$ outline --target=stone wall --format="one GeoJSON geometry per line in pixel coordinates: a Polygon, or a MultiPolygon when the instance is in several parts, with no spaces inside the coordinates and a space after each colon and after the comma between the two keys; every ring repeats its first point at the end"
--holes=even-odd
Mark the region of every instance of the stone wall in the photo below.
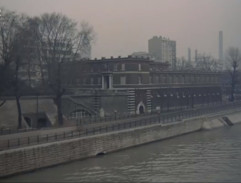
{"type": "Polygon", "coordinates": [[[21,148],[3,151],[0,152],[0,177],[8,176],[13,174],[25,172],[55,165],[81,159],[95,156],[101,153],[107,153],[146,143],[173,137],[207,128],[210,129],[228,125],[221,120],[223,116],[228,117],[233,123],[237,123],[241,121],[241,115],[240,111],[234,111],[227,114],[217,114],[219,115],[200,118],[195,118],[175,123],[165,125],[161,124],[157,124],[150,126],[131,129],[92,136],[61,141],[21,148]],[[207,126],[208,122],[211,125],[207,126]]]}
{"type": "MultiPolygon", "coordinates": [[[[27,116],[30,118],[38,113],[41,114],[41,113],[45,113],[52,125],[56,125],[57,110],[56,106],[54,103],[53,99],[50,97],[21,97],[20,101],[22,113],[23,117],[27,116]]],[[[9,128],[16,129],[18,126],[18,114],[17,109],[16,102],[14,98],[10,99],[8,99],[4,105],[0,107],[0,129],[4,129],[9,128]]],[[[23,118],[23,128],[25,125],[25,121],[23,118]]],[[[32,122],[33,122],[36,117],[32,117],[32,122]]]]}
{"type": "Polygon", "coordinates": [[[103,110],[104,110],[105,116],[115,116],[115,110],[117,114],[124,114],[128,113],[128,106],[127,95],[103,95],[105,96],[101,96],[100,101],[101,105],[100,105],[103,110]]]}
{"type": "Polygon", "coordinates": [[[119,150],[130,147],[154,141],[187,133],[195,131],[201,129],[202,123],[201,119],[194,121],[188,121],[181,123],[177,123],[170,125],[163,126],[159,125],[155,125],[147,127],[143,127],[112,133],[105,134],[82,138],[62,141],[22,148],[9,150],[0,152],[0,177],[6,176],[17,173],[29,171],[41,168],[55,165],[71,161],[90,157],[94,156],[100,153],[106,153],[119,150]]]}

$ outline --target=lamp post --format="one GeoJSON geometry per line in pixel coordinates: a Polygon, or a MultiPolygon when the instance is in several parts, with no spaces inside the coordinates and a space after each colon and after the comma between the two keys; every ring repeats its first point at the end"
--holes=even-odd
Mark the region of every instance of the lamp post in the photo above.
{"type": "Polygon", "coordinates": [[[35,123],[38,128],[38,120],[39,106],[39,95],[37,91],[36,96],[36,119],[35,123]]]}

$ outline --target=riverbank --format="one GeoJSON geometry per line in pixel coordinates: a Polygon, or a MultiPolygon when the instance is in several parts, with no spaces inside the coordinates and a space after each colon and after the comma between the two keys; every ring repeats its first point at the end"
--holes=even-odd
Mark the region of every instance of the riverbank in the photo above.
{"type": "Polygon", "coordinates": [[[21,148],[8,150],[0,152],[0,176],[4,177],[19,173],[31,171],[38,169],[72,161],[92,157],[101,154],[108,153],[135,146],[151,142],[181,135],[205,129],[212,129],[224,126],[228,126],[227,122],[222,118],[224,117],[228,118],[233,124],[240,122],[241,116],[240,108],[229,112],[210,115],[203,117],[194,118],[169,124],[156,124],[113,132],[85,137],[37,145],[21,148]]]}

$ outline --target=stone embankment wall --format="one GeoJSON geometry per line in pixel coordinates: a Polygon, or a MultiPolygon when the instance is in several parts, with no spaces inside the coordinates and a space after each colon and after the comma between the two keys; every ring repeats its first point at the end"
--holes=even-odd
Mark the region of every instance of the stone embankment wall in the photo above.
{"type": "MultiPolygon", "coordinates": [[[[45,97],[43,96],[38,98],[36,97],[22,97],[20,100],[22,113],[22,117],[27,116],[31,118],[35,118],[32,116],[37,114],[37,110],[39,114],[43,113],[46,114],[52,125],[55,125],[56,123],[57,109],[52,98],[50,97],[45,97]]],[[[17,129],[18,125],[18,120],[17,122],[18,117],[18,113],[15,99],[11,98],[6,101],[6,102],[0,109],[0,121],[1,121],[0,125],[0,129],[9,129],[7,128],[13,129],[17,129]]],[[[23,117],[22,120],[23,122],[23,126],[25,126],[25,121],[23,117]]]]}
{"type": "MultiPolygon", "coordinates": [[[[159,124],[146,127],[141,127],[122,131],[103,134],[87,137],[67,140],[28,147],[9,150],[0,152],[0,177],[8,176],[14,174],[24,172],[68,162],[95,156],[102,153],[107,153],[142,144],[172,137],[204,129],[209,129],[226,125],[224,121],[221,120],[222,116],[218,116],[214,117],[208,117],[196,119],[191,119],[180,122],[165,125],[159,124]]],[[[232,113],[234,114],[224,115],[229,118],[233,123],[240,122],[237,120],[241,119],[241,113],[232,113]]]]}
{"type": "Polygon", "coordinates": [[[239,110],[235,110],[231,112],[226,114],[227,115],[221,115],[211,116],[203,118],[203,122],[202,129],[205,130],[211,130],[215,128],[219,128],[220,127],[233,125],[237,123],[241,123],[241,111],[239,110]],[[225,117],[229,122],[231,123],[227,123],[227,121],[225,121],[225,117]]]}

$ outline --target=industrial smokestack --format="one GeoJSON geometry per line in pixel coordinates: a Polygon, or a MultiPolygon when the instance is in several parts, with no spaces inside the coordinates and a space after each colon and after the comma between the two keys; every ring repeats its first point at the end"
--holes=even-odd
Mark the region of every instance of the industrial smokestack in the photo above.
{"type": "Polygon", "coordinates": [[[221,31],[219,31],[219,59],[222,63],[223,59],[223,32],[221,31]]]}
{"type": "Polygon", "coordinates": [[[192,49],[188,48],[188,62],[191,62],[191,50],[192,49]]]}

